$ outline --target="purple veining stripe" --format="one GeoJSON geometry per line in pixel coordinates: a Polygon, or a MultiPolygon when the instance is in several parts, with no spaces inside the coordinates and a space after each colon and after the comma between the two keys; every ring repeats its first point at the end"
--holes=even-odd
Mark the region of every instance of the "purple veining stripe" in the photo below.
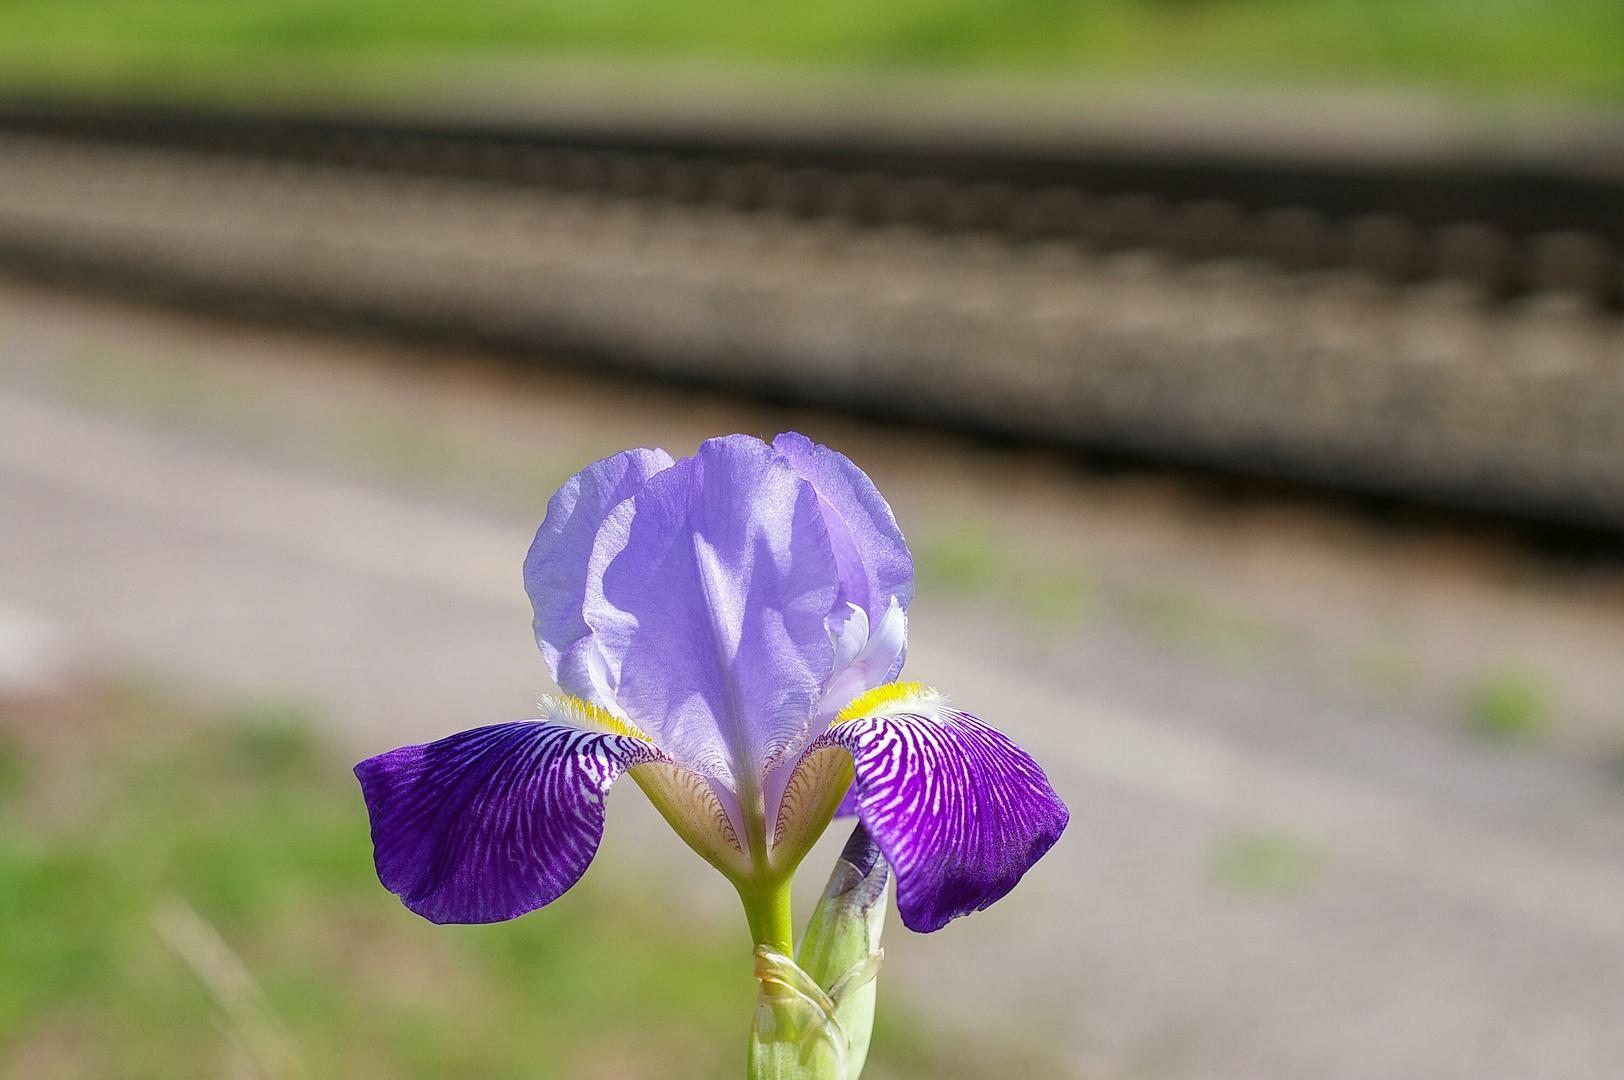
{"type": "Polygon", "coordinates": [[[551,902],[573,885],[591,862],[602,836],[607,791],[623,770],[661,757],[651,746],[631,737],[583,731],[557,723],[523,722],[473,729],[427,745],[409,746],[361,762],[355,770],[369,808],[378,876],[412,911],[439,923],[484,923],[513,918],[551,902]]]}
{"type": "Polygon", "coordinates": [[[944,709],[938,716],[898,715],[853,720],[834,726],[812,745],[838,745],[852,753],[855,769],[853,800],[860,818],[898,873],[898,908],[907,927],[923,933],[939,929],[952,919],[985,908],[1009,892],[1032,865],[1059,839],[1070,815],[1035,761],[1005,736],[969,714],[944,709]]]}

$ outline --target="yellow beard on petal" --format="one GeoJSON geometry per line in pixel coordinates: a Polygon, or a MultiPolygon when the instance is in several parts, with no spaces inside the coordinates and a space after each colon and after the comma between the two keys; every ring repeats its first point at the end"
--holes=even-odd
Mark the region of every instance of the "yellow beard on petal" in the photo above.
{"type": "Polygon", "coordinates": [[[544,695],[538,700],[545,719],[565,724],[580,730],[627,736],[651,743],[652,739],[628,721],[614,715],[592,703],[576,697],[567,695],[544,695]]]}
{"type": "Polygon", "coordinates": [[[945,702],[945,697],[934,689],[917,682],[895,682],[876,687],[857,697],[837,714],[836,723],[877,716],[923,713],[932,716],[945,702]]]}

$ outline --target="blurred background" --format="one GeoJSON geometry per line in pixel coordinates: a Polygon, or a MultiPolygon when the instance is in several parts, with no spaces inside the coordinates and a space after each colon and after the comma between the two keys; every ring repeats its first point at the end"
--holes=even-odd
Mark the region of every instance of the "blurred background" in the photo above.
{"type": "MultiPolygon", "coordinates": [[[[891,921],[871,1077],[1151,1080],[1615,1078],[1624,1071],[1624,6],[1610,0],[931,0],[607,1],[10,0],[0,5],[0,1080],[104,1078],[692,1078],[740,1075],[755,986],[736,898],[624,784],[597,863],[559,903],[502,926],[430,927],[377,885],[354,760],[472,726],[523,718],[552,686],[533,644],[518,568],[552,491],[586,462],[633,445],[687,454],[709,435],[799,430],[852,456],[895,507],[919,570],[908,670],[1032,749],[1074,812],[1068,834],[1006,901],[926,938],[891,921]]],[[[805,864],[796,902],[804,919],[846,835],[838,824],[805,864]]]]}

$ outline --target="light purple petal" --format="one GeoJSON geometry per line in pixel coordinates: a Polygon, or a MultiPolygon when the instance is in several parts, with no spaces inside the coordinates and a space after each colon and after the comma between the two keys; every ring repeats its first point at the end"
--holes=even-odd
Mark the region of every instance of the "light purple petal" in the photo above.
{"type": "Polygon", "coordinates": [[[911,557],[891,509],[867,475],[845,456],[794,431],[777,435],[772,446],[817,490],[841,577],[840,603],[853,603],[866,613],[871,626],[878,626],[896,597],[905,612],[913,597],[914,575],[911,557]]]}
{"type": "Polygon", "coordinates": [[[468,731],[429,744],[405,747],[361,762],[355,769],[369,810],[378,877],[412,911],[436,923],[489,923],[513,918],[552,902],[578,880],[594,857],[603,832],[607,791],[623,770],[660,757],[646,742],[626,736],[583,731],[563,724],[534,721],[496,725],[468,731]]]}
{"type": "Polygon", "coordinates": [[[809,754],[824,745],[839,745],[851,752],[856,772],[850,795],[860,818],[896,870],[898,908],[905,925],[918,932],[933,932],[957,917],[985,908],[1010,891],[1026,871],[1057,841],[1069,819],[1068,811],[1035,761],[1005,736],[969,714],[945,709],[935,716],[895,715],[853,720],[837,724],[810,745],[809,754]]]}
{"type": "Polygon", "coordinates": [[[857,608],[850,608],[851,616],[841,628],[836,640],[835,674],[826,686],[819,710],[820,720],[825,724],[833,721],[840,711],[861,694],[892,681],[902,667],[906,650],[907,619],[899,600],[893,599],[889,611],[876,627],[870,627],[866,613],[857,608]]]}
{"type": "Polygon", "coordinates": [[[834,651],[825,623],[839,590],[839,576],[815,492],[782,457],[761,441],[743,435],[708,440],[696,454],[654,477],[636,496],[610,513],[593,553],[584,614],[605,657],[620,707],[673,759],[736,790],[747,775],[755,781],[810,740],[818,698],[832,671],[834,651]]]}
{"type": "Polygon", "coordinates": [[[610,708],[602,682],[602,666],[582,614],[589,558],[598,531],[610,511],[641,489],[650,477],[673,465],[673,459],[664,450],[632,449],[598,461],[571,477],[549,501],[548,510],[524,562],[524,582],[533,605],[535,634],[549,670],[565,692],[610,708]]]}

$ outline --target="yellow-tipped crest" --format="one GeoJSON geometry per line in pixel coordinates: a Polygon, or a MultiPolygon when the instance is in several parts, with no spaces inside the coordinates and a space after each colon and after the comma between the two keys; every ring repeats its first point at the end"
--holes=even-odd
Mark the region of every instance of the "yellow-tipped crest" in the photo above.
{"type": "Polygon", "coordinates": [[[544,695],[539,701],[546,718],[583,730],[628,736],[647,742],[653,742],[649,737],[629,722],[588,701],[570,695],[544,695]]]}
{"type": "Polygon", "coordinates": [[[933,712],[944,698],[939,692],[918,682],[894,682],[874,688],[857,697],[837,714],[836,723],[881,715],[893,715],[905,713],[933,712]]]}

